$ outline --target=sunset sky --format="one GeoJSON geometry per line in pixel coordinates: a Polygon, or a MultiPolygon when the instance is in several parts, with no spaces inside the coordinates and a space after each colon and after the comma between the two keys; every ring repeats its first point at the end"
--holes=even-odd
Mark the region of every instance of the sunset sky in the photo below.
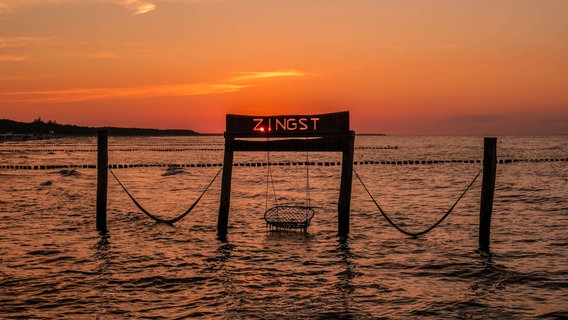
{"type": "Polygon", "coordinates": [[[0,118],[29,122],[39,117],[64,124],[189,129],[207,133],[224,131],[226,113],[257,115],[292,114],[312,114],[350,110],[352,128],[358,133],[417,134],[467,134],[492,135],[515,134],[568,134],[568,0],[174,0],[0,0],[0,118]]]}

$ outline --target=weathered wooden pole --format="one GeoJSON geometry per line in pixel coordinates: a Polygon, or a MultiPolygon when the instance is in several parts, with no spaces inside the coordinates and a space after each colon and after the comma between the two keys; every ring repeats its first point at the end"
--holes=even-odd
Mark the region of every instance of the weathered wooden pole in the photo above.
{"type": "Polygon", "coordinates": [[[338,205],[338,236],[344,236],[349,234],[350,224],[350,206],[352,186],[354,152],[354,143],[355,135],[353,131],[346,139],[342,156],[342,167],[339,198],[338,205]]]}
{"type": "Polygon", "coordinates": [[[107,197],[108,175],[108,138],[107,131],[103,130],[99,130],[98,133],[97,166],[97,188],[96,211],[96,227],[98,232],[106,233],[107,229],[107,197]]]}
{"type": "Polygon", "coordinates": [[[497,138],[484,138],[484,149],[483,172],[480,211],[479,238],[479,249],[483,251],[489,251],[490,239],[490,232],[492,211],[493,205],[496,176],[497,152],[496,150],[497,138]]]}
{"type": "Polygon", "coordinates": [[[234,138],[226,138],[224,154],[223,170],[222,175],[222,182],[220,200],[220,205],[218,219],[217,231],[218,235],[222,237],[228,234],[228,222],[230,206],[231,186],[232,173],[233,161],[233,153],[234,155],[233,144],[234,138]]]}

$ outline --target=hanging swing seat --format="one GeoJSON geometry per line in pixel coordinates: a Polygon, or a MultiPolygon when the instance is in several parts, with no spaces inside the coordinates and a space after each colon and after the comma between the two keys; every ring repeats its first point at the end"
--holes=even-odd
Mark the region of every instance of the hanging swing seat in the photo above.
{"type": "Polygon", "coordinates": [[[282,230],[301,229],[306,232],[310,224],[311,220],[314,216],[315,212],[313,208],[309,206],[278,205],[277,205],[267,210],[264,215],[267,225],[277,230],[282,230]]]}
{"type": "Polygon", "coordinates": [[[272,230],[295,230],[299,229],[306,233],[315,212],[314,207],[310,206],[309,166],[309,162],[308,153],[306,153],[306,200],[305,205],[289,204],[279,204],[277,199],[276,190],[271,168],[270,153],[267,151],[267,169],[266,192],[266,203],[264,217],[267,226],[272,230]],[[274,198],[274,206],[268,209],[269,185],[272,185],[272,189],[274,198]]]}

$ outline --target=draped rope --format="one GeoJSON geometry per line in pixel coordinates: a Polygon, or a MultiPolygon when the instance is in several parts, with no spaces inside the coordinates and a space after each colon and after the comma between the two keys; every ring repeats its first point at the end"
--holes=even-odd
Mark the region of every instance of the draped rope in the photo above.
{"type": "Polygon", "coordinates": [[[479,176],[482,171],[480,170],[467,187],[458,198],[455,202],[449,209],[438,221],[428,228],[422,231],[418,232],[412,232],[405,230],[393,222],[385,212],[380,206],[368,189],[356,171],[353,168],[353,171],[363,187],[369,195],[381,214],[386,220],[389,224],[402,233],[412,237],[416,237],[428,233],[439,225],[446,219],[466,193],[471,187],[479,176]]]}
{"type": "Polygon", "coordinates": [[[221,169],[219,170],[205,189],[193,204],[184,212],[178,216],[172,219],[162,219],[152,214],[145,209],[141,205],[132,195],[121,182],[112,170],[113,169],[108,168],[110,172],[122,188],[130,198],[133,202],[142,212],[155,221],[171,225],[176,222],[182,219],[193,210],[198,203],[209,188],[213,183],[219,174],[223,170],[221,169]]]}

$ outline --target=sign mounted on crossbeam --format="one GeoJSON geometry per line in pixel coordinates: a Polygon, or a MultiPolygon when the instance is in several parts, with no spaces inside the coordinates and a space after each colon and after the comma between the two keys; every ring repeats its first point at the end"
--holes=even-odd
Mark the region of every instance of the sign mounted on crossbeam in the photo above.
{"type": "Polygon", "coordinates": [[[228,114],[226,116],[226,135],[242,137],[278,137],[311,136],[337,134],[344,134],[349,132],[349,111],[342,112],[312,115],[292,115],[270,116],[251,116],[228,114]]]}

